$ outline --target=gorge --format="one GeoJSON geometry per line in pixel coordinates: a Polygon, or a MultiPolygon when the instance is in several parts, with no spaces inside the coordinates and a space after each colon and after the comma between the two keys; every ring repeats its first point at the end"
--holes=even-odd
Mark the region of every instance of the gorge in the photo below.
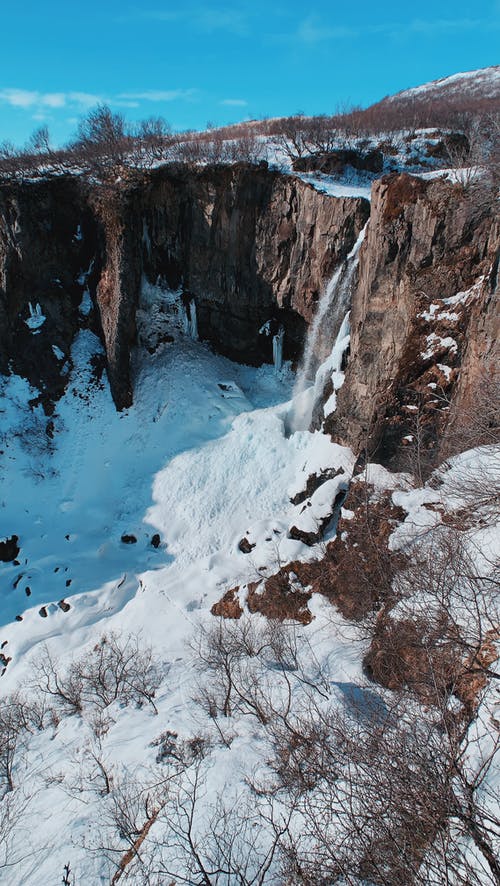
{"type": "Polygon", "coordinates": [[[371,167],[339,180],[320,171],[364,154],[343,150],[296,164],[297,172],[269,162],[168,163],[95,176],[76,172],[0,181],[0,690],[0,879],[7,884],[119,882],[155,886],[178,882],[216,886],[323,886],[327,884],[494,886],[498,872],[489,821],[497,821],[495,667],[498,632],[498,405],[500,224],[496,196],[440,168],[394,169],[382,150],[367,153],[371,167]],[[447,880],[449,856],[459,873],[447,880]]]}

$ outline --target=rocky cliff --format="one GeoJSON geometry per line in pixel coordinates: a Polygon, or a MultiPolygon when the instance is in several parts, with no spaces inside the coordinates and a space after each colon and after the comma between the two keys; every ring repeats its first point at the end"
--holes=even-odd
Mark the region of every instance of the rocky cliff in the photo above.
{"type": "Polygon", "coordinates": [[[0,303],[2,367],[14,360],[20,372],[37,381],[37,366],[50,367],[51,385],[41,369],[38,381],[57,395],[57,371],[52,344],[67,354],[79,323],[78,306],[84,287],[89,287],[98,318],[96,324],[105,345],[112,394],[119,409],[131,403],[130,352],[136,337],[135,318],[142,276],[175,289],[180,288],[196,303],[200,335],[233,358],[256,363],[271,359],[271,341],[258,331],[271,318],[285,327],[285,355],[299,357],[306,329],[321,291],[333,270],[352,247],[369,214],[369,201],[357,198],[330,198],[302,181],[261,167],[240,164],[199,169],[183,166],[163,168],[114,185],[92,185],[72,178],[0,188],[0,303]],[[25,323],[31,304],[39,303],[49,321],[35,337],[25,323]],[[17,360],[26,343],[32,357],[30,371],[17,360]],[[93,261],[91,274],[82,274],[93,261]]]}
{"type": "Polygon", "coordinates": [[[334,438],[394,468],[406,468],[426,473],[442,453],[454,451],[453,437],[459,425],[472,425],[474,406],[479,407],[479,390],[498,365],[498,330],[497,273],[500,238],[499,220],[491,204],[478,203],[476,195],[456,184],[401,175],[384,178],[373,184],[372,209],[368,231],[360,256],[359,283],[353,299],[351,318],[351,347],[345,382],[339,394],[337,410],[325,424],[334,438]]]}
{"type": "MultiPolygon", "coordinates": [[[[131,403],[130,354],[136,338],[136,316],[142,277],[182,291],[196,303],[200,335],[231,357],[252,363],[271,359],[271,341],[258,331],[270,319],[285,326],[285,355],[297,359],[323,287],[353,245],[371,210],[365,199],[327,197],[298,178],[246,164],[199,168],[171,165],[107,187],[69,177],[0,187],[0,369],[12,366],[39,387],[48,411],[65,384],[64,365],[77,329],[90,322],[105,344],[111,390],[119,409],[131,403]],[[87,287],[95,309],[84,321],[78,307],[87,287]],[[26,322],[38,303],[45,322],[34,330],[26,322]]],[[[453,450],[453,436],[462,432],[479,398],[493,400],[484,387],[498,361],[498,258],[500,226],[491,204],[481,204],[470,190],[442,181],[394,174],[374,183],[370,221],[360,255],[359,277],[351,312],[351,353],[337,410],[325,425],[334,438],[395,468],[415,466],[424,472],[441,456],[453,450]]]]}
{"type": "Polygon", "coordinates": [[[61,392],[65,382],[60,372],[63,361],[54,351],[54,345],[65,358],[69,355],[72,340],[79,323],[78,308],[83,287],[78,282],[82,269],[87,268],[96,252],[96,228],[83,191],[78,182],[70,178],[59,178],[51,181],[0,187],[0,371],[6,371],[9,365],[39,388],[47,403],[61,392]],[[26,322],[30,316],[30,303],[32,311],[39,304],[45,320],[40,328],[31,330],[26,322]]]}
{"type": "Polygon", "coordinates": [[[182,168],[160,170],[153,174],[141,196],[144,230],[143,267],[151,282],[161,276],[173,289],[180,285],[195,298],[201,337],[213,341],[220,350],[237,359],[258,362],[270,355],[270,343],[257,330],[273,316],[285,326],[285,346],[288,357],[298,357],[303,344],[305,325],[311,318],[322,290],[336,265],[347,255],[369,214],[369,201],[352,198],[332,198],[320,193],[302,181],[261,167],[241,164],[193,170],[182,168]]]}

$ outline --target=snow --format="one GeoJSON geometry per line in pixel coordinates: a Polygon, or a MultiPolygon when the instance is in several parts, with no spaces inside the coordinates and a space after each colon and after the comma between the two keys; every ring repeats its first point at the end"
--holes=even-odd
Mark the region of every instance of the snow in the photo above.
{"type": "Polygon", "coordinates": [[[297,516],[293,518],[293,524],[302,531],[316,533],[322,522],[333,514],[333,504],[339,492],[346,491],[348,484],[346,475],[341,475],[324,482],[305,503],[296,506],[297,516]]]}
{"type": "Polygon", "coordinates": [[[57,346],[56,345],[52,345],[52,350],[57,359],[60,361],[64,360],[65,358],[64,352],[57,346]]]}
{"type": "Polygon", "coordinates": [[[476,93],[486,96],[496,96],[500,87],[500,66],[492,66],[483,69],[461,72],[402,91],[389,98],[389,102],[397,101],[403,98],[421,96],[435,97],[436,92],[445,96],[460,91],[471,94],[476,93]]]}
{"type": "Polygon", "coordinates": [[[92,302],[89,290],[85,289],[82,295],[82,298],[79,307],[79,311],[82,316],[88,316],[92,308],[92,302]]]}
{"type": "Polygon", "coordinates": [[[451,336],[441,337],[434,333],[432,333],[426,337],[427,343],[427,350],[421,354],[422,359],[426,360],[431,358],[438,352],[442,351],[443,349],[456,353],[458,349],[456,341],[451,336]]]}
{"type": "MultiPolygon", "coordinates": [[[[272,366],[256,368],[236,365],[184,333],[178,294],[145,285],[138,320],[140,345],[134,360],[134,406],[117,414],[106,381],[93,377],[92,358],[102,350],[91,330],[81,330],[73,345],[67,391],[57,405],[53,419],[56,431],[52,441],[45,433],[46,418],[41,407],[28,406],[38,392],[15,374],[1,378],[0,536],[19,535],[19,564],[0,563],[3,597],[1,637],[4,655],[11,658],[0,684],[5,694],[30,677],[30,663],[47,646],[51,656],[66,662],[92,649],[103,631],[138,634],[155,648],[167,676],[157,696],[158,718],[150,708],[109,707],[107,732],[99,739],[103,756],[115,775],[132,779],[156,765],[151,741],[166,728],[188,737],[199,731],[201,711],[191,700],[196,688],[193,654],[185,644],[211,617],[208,610],[228,588],[273,573],[281,563],[316,553],[286,535],[296,510],[289,501],[290,488],[303,488],[310,473],[342,466],[347,473],[321,486],[313,496],[313,511],[320,516],[354,465],[354,455],[321,433],[304,430],[288,436],[285,427],[294,377],[286,364],[278,375],[272,366]],[[256,545],[250,556],[240,553],[237,543],[245,533],[256,545]],[[137,544],[122,544],[123,533],[135,535],[137,544]],[[162,537],[158,550],[150,544],[155,531],[162,537]],[[168,327],[176,341],[159,340],[168,327]],[[57,603],[65,599],[71,607],[66,613],[57,603]]],[[[29,753],[21,758],[15,778],[27,785],[27,805],[9,851],[15,867],[1,871],[5,884],[58,882],[69,854],[77,882],[98,882],[113,871],[104,854],[97,851],[108,806],[88,777],[90,755],[97,739],[81,717],[68,717],[30,739],[29,753]],[[31,855],[22,853],[26,826],[30,832],[31,855]]],[[[337,635],[337,617],[319,601],[313,602],[314,622],[307,632],[337,683],[363,687],[360,655],[350,630],[337,635]]],[[[257,763],[261,742],[245,719],[234,723],[236,733],[230,748],[218,745],[206,774],[209,797],[219,788],[237,794],[244,790],[244,776],[257,763]]],[[[210,721],[204,718],[203,728],[210,732],[210,721]]]]}
{"type": "Polygon", "coordinates": [[[333,176],[317,173],[295,173],[296,177],[307,183],[312,185],[318,191],[332,197],[362,197],[368,200],[371,200],[371,180],[368,184],[362,183],[340,181],[333,176]]]}
{"type": "Polygon", "coordinates": [[[428,310],[417,315],[427,321],[438,321],[447,320],[454,322],[459,319],[459,315],[455,313],[447,311],[440,311],[441,306],[437,304],[431,304],[428,310]]]}
{"type": "MultiPolygon", "coordinates": [[[[117,414],[105,379],[95,379],[91,360],[103,350],[91,330],[81,330],[73,345],[67,391],[55,408],[53,440],[46,435],[47,418],[41,407],[28,405],[38,392],[17,375],[0,377],[0,537],[19,536],[19,564],[0,563],[3,608],[0,642],[9,661],[0,684],[4,695],[33,679],[31,661],[49,654],[64,664],[91,653],[103,632],[138,635],[159,657],[163,680],[155,699],[158,711],[113,703],[106,709],[103,730],[98,734],[87,719],[68,715],[32,736],[16,764],[14,801],[22,805],[7,847],[12,867],[2,869],[2,882],[9,886],[59,882],[68,859],[77,883],[109,882],[115,868],[102,847],[109,839],[124,852],[126,845],[109,826],[113,800],[102,793],[92,754],[100,756],[117,784],[122,779],[133,785],[166,771],[156,761],[158,736],[169,729],[183,739],[203,732],[213,745],[204,769],[202,818],[219,792],[236,805],[259,802],[248,791],[246,780],[265,767],[269,747],[253,719],[243,714],[217,723],[228,739],[225,745],[207,713],[194,702],[200,678],[192,640],[214,622],[209,609],[228,589],[263,579],[291,560],[312,558],[322,552],[287,537],[291,523],[313,531],[352,474],[356,456],[320,431],[289,431],[293,376],[287,363],[278,374],[272,366],[256,368],[234,364],[188,334],[180,296],[160,285],[144,284],[138,315],[139,346],[133,361],[134,405],[117,414]],[[305,505],[292,506],[289,498],[304,490],[308,477],[334,470],[342,472],[321,484],[305,505]],[[255,546],[249,555],[241,552],[237,545],[244,535],[255,546]],[[137,544],[123,544],[122,534],[134,534],[137,544]],[[56,604],[64,598],[72,607],[66,613],[56,604]],[[150,544],[155,532],[161,535],[158,550],[150,544]]],[[[384,707],[384,691],[369,686],[361,662],[367,641],[365,629],[347,624],[330,604],[316,596],[311,600],[312,624],[294,627],[299,658],[311,677],[320,666],[329,702],[351,708],[384,707]]],[[[440,511],[427,505],[463,505],[467,499],[456,481],[475,470],[486,474],[495,468],[498,453],[490,446],[452,458],[440,472],[437,488],[413,489],[410,477],[370,464],[363,475],[376,492],[389,489],[408,516],[390,537],[393,550],[413,544],[441,520],[440,511]]],[[[330,376],[335,386],[342,381],[339,365],[350,334],[346,317],[336,342],[320,369],[321,385],[330,376]]],[[[495,528],[484,526],[477,540],[485,564],[500,540],[495,528]]],[[[278,673],[270,668],[266,686],[277,699],[287,690],[278,673]]],[[[292,694],[300,699],[303,688],[291,672],[292,694]]],[[[257,631],[264,628],[264,618],[254,617],[257,631]]]]}
{"type": "Polygon", "coordinates": [[[440,371],[444,373],[445,377],[448,382],[450,378],[452,373],[452,368],[447,365],[440,363],[436,363],[437,367],[440,371]]]}

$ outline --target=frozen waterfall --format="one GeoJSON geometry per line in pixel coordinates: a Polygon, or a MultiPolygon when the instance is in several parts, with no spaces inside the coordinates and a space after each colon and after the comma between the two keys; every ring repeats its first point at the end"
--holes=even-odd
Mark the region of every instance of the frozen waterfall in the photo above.
{"type": "MultiPolygon", "coordinates": [[[[310,425],[314,407],[323,390],[327,368],[334,368],[329,366],[335,353],[339,350],[341,338],[344,343],[344,351],[347,346],[349,333],[348,314],[352,293],[352,288],[359,262],[359,250],[364,239],[367,225],[364,226],[351,251],[341,265],[337,268],[322,294],[315,317],[308,331],[303,358],[297,376],[289,419],[290,432],[307,429],[310,425]],[[336,336],[335,343],[332,351],[332,339],[340,323],[340,328],[336,336]]],[[[341,370],[339,365],[334,371],[341,370]]]]}

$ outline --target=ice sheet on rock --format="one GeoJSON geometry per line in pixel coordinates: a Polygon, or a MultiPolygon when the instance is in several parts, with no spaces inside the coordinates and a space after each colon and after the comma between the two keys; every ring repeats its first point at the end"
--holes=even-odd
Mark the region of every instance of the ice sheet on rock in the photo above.
{"type": "Polygon", "coordinates": [[[46,318],[39,303],[37,303],[34,308],[30,301],[29,306],[29,317],[24,322],[35,335],[45,322],[46,318]]]}

